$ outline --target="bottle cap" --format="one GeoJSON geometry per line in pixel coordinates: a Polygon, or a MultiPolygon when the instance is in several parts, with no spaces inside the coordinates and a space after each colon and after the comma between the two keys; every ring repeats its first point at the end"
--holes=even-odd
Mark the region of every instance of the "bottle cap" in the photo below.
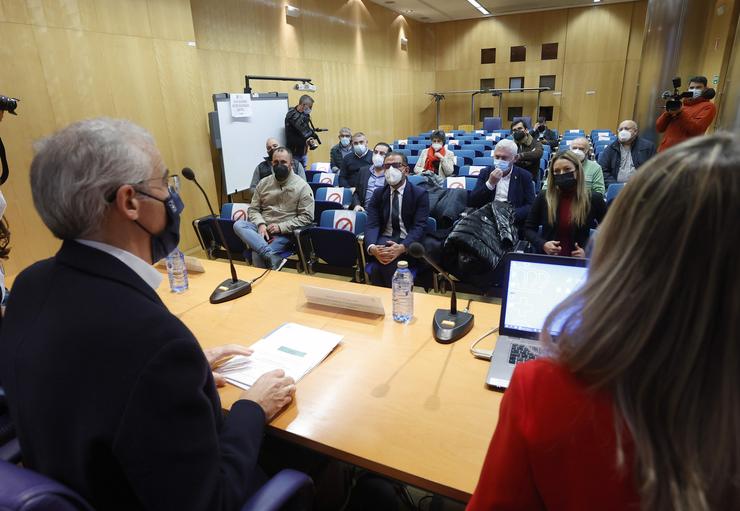
{"type": "Polygon", "coordinates": [[[408,269],[408,262],[404,260],[397,262],[397,268],[400,269],[408,269]]]}

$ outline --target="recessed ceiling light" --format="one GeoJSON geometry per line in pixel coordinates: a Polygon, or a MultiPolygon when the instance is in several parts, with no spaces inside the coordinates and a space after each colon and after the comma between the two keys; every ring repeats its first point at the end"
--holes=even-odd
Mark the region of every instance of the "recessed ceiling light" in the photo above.
{"type": "Polygon", "coordinates": [[[468,2],[480,12],[485,15],[490,15],[491,13],[478,2],[479,1],[473,0],[467,0],[468,2]]]}
{"type": "Polygon", "coordinates": [[[602,1],[600,0],[593,0],[594,3],[598,3],[602,1]]]}

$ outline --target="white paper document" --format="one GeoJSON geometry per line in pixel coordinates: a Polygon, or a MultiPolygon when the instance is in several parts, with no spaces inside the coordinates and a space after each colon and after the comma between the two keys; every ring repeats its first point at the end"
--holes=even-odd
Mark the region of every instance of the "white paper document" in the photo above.
{"type": "Polygon", "coordinates": [[[251,98],[250,94],[230,94],[230,102],[231,114],[233,118],[247,118],[252,116],[251,98]]]}
{"type": "Polygon", "coordinates": [[[282,369],[297,382],[310,371],[324,360],[338,344],[344,336],[322,330],[308,327],[294,323],[286,323],[250,347],[254,351],[251,356],[235,356],[216,370],[223,375],[227,381],[238,387],[246,389],[252,386],[257,379],[265,373],[277,369],[282,369]]]}

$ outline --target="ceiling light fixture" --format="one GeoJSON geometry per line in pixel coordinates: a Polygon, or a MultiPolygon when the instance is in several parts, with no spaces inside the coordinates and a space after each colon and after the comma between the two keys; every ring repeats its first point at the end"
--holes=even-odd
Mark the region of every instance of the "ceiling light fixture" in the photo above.
{"type": "Polygon", "coordinates": [[[475,0],[467,0],[468,2],[480,12],[485,15],[490,15],[491,13],[477,1],[475,0]]]}
{"type": "Polygon", "coordinates": [[[602,1],[600,0],[593,0],[594,3],[598,3],[602,1]]]}

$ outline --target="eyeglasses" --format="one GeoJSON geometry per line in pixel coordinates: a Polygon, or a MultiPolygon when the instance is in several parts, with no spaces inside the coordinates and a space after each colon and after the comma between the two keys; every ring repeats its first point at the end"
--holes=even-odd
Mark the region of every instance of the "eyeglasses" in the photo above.
{"type": "Polygon", "coordinates": [[[400,162],[395,162],[397,163],[384,163],[382,167],[386,170],[390,169],[392,167],[400,170],[401,169],[406,166],[406,165],[400,162]]]}
{"type": "Polygon", "coordinates": [[[162,176],[144,179],[134,183],[122,183],[105,195],[106,202],[114,202],[117,191],[120,187],[125,185],[129,185],[133,187],[137,193],[152,197],[154,197],[138,188],[140,186],[153,181],[158,181],[162,188],[167,189],[168,193],[171,194],[179,189],[179,176],[170,176],[167,168],[162,176]]]}

